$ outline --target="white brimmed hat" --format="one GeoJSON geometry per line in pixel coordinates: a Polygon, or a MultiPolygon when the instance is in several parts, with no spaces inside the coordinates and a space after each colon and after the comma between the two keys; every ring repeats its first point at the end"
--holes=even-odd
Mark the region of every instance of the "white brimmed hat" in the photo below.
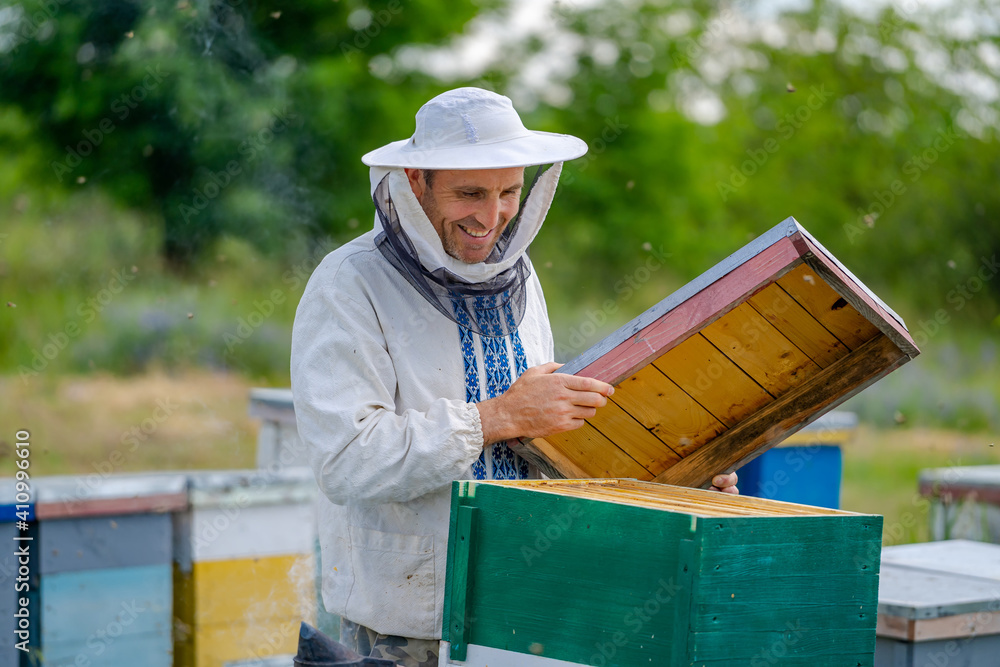
{"type": "Polygon", "coordinates": [[[424,104],[416,114],[416,127],[412,138],[393,142],[362,156],[363,164],[374,167],[402,167],[426,169],[495,169],[556,163],[578,158],[587,152],[587,144],[579,138],[569,135],[529,130],[524,127],[509,98],[483,89],[464,87],[443,93],[424,104]]]}

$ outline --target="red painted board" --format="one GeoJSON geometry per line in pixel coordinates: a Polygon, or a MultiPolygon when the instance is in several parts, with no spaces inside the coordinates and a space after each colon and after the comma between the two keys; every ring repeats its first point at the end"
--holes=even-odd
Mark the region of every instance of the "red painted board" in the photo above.
{"type": "Polygon", "coordinates": [[[575,374],[594,378],[613,384],[620,382],[727,312],[750,296],[796,266],[801,258],[801,253],[789,237],[784,237],[668,312],[633,336],[575,374]]]}

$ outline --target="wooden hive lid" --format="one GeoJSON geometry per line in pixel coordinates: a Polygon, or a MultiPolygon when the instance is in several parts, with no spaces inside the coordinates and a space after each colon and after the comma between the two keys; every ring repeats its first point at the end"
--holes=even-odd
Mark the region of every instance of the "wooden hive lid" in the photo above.
{"type": "Polygon", "coordinates": [[[994,635],[1000,633],[1000,611],[997,607],[997,598],[1000,593],[1000,545],[963,540],[947,540],[937,542],[891,546],[881,552],[877,635],[910,642],[964,638],[980,635],[994,635]]]}
{"type": "Polygon", "coordinates": [[[563,366],[559,371],[596,378],[615,385],[615,395],[582,428],[558,435],[515,443],[513,448],[554,478],[630,478],[687,486],[707,486],[715,473],[736,469],[920,353],[901,319],[791,217],[787,219],[563,366]]]}
{"type": "Polygon", "coordinates": [[[920,493],[925,496],[943,499],[947,502],[955,502],[966,499],[975,500],[990,504],[1000,504],[1000,465],[979,465],[975,466],[951,466],[946,468],[926,469],[920,471],[918,481],[920,493]]]}
{"type": "Polygon", "coordinates": [[[187,502],[186,477],[181,473],[138,473],[134,474],[120,474],[77,476],[55,476],[38,478],[33,481],[35,496],[35,516],[42,520],[98,516],[150,513],[162,513],[176,511],[185,507],[187,502]]]}

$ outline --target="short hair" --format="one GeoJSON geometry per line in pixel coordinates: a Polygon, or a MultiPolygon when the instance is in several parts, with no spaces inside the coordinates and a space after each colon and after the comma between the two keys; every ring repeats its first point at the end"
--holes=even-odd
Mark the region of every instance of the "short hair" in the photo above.
{"type": "Polygon", "coordinates": [[[421,169],[422,175],[426,183],[429,188],[433,186],[433,182],[435,174],[435,170],[427,169],[421,169]]]}

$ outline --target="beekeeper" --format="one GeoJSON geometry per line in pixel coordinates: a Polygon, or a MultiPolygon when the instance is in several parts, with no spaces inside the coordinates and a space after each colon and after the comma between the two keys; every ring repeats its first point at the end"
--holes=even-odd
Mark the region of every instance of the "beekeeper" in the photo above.
{"type": "MultiPolygon", "coordinates": [[[[583,156],[588,145],[574,136],[526,130],[508,98],[477,88],[459,88],[434,97],[417,112],[414,136],[369,152],[361,160],[370,167],[371,190],[376,211],[374,229],[329,254],[312,274],[296,312],[291,351],[291,379],[299,434],[307,446],[320,489],[320,531],[324,606],[342,617],[342,640],[363,655],[396,659],[401,665],[436,666],[442,621],[451,482],[460,479],[519,479],[537,477],[537,472],[504,442],[516,437],[542,437],[580,427],[614,391],[610,385],[594,379],[557,373],[544,297],[527,252],[551,205],[563,162],[583,156]]],[[[716,477],[716,485],[735,492],[735,475],[716,477]]]]}

